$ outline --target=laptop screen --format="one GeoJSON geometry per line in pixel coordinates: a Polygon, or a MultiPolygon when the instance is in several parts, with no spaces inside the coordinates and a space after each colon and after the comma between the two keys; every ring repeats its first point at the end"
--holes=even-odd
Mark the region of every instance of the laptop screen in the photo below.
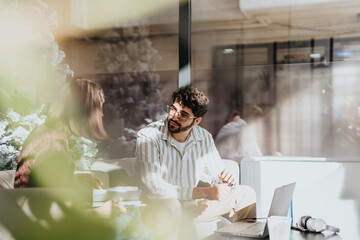
{"type": "Polygon", "coordinates": [[[295,187],[295,182],[293,183],[276,188],[274,193],[273,198],[269,212],[268,217],[273,216],[286,216],[288,215],[288,211],[290,206],[292,197],[295,187]]]}

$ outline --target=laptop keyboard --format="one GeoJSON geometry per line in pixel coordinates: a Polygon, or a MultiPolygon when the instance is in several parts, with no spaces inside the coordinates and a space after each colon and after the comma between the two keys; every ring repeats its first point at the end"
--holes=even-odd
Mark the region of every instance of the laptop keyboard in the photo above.
{"type": "Polygon", "coordinates": [[[263,233],[265,226],[266,222],[257,222],[249,224],[246,228],[240,229],[242,230],[238,231],[244,234],[259,234],[263,233]]]}

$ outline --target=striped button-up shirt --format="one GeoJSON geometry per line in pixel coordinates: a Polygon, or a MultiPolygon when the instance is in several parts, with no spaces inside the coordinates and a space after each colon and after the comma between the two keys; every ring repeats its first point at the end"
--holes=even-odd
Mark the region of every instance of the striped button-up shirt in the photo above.
{"type": "Polygon", "coordinates": [[[181,200],[192,200],[192,192],[200,180],[211,184],[217,179],[219,174],[225,167],[216,148],[211,134],[203,128],[196,126],[190,131],[183,155],[171,141],[171,136],[167,126],[167,119],[152,123],[145,128],[139,131],[138,134],[136,149],[136,159],[141,176],[139,176],[146,195],[149,199],[166,199],[173,198],[181,200]]]}

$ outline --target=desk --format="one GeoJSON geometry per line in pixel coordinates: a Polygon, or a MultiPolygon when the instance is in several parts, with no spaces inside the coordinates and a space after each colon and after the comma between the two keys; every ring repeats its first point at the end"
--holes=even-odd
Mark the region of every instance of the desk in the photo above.
{"type": "MultiPolygon", "coordinates": [[[[289,240],[342,240],[341,236],[332,232],[328,231],[325,231],[321,233],[314,233],[302,232],[295,230],[291,230],[289,240]]],[[[215,233],[202,240],[256,240],[256,238],[241,237],[237,237],[225,235],[222,235],[215,233]]],[[[267,240],[270,238],[268,237],[264,238],[261,239],[267,240]]]]}
{"type": "Polygon", "coordinates": [[[273,196],[274,189],[279,186],[293,182],[297,182],[293,197],[293,216],[294,222],[299,221],[302,216],[309,215],[315,218],[323,218],[327,224],[341,228],[341,235],[343,239],[360,239],[359,222],[360,224],[360,193],[359,189],[360,175],[360,161],[354,162],[343,162],[325,161],[321,158],[291,157],[265,157],[249,158],[241,160],[241,183],[253,187],[257,195],[257,216],[262,217],[267,216],[273,196]]]}

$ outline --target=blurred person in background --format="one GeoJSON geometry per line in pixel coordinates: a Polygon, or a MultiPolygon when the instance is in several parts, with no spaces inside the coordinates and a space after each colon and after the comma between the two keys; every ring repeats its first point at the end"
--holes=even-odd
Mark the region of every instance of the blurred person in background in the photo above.
{"type": "Polygon", "coordinates": [[[226,124],[222,127],[216,135],[215,140],[215,144],[218,150],[221,157],[225,159],[229,159],[237,161],[239,164],[243,157],[250,156],[263,156],[260,148],[258,142],[256,135],[252,128],[248,124],[248,122],[252,122],[263,115],[262,109],[256,105],[251,105],[244,118],[245,119],[241,118],[240,111],[234,108],[229,114],[226,120],[226,124]]]}
{"type": "Polygon", "coordinates": [[[360,98],[348,96],[345,101],[341,107],[338,111],[340,113],[335,119],[325,134],[323,138],[322,144],[322,152],[325,156],[330,158],[353,159],[357,159],[360,155],[360,98]]]}

